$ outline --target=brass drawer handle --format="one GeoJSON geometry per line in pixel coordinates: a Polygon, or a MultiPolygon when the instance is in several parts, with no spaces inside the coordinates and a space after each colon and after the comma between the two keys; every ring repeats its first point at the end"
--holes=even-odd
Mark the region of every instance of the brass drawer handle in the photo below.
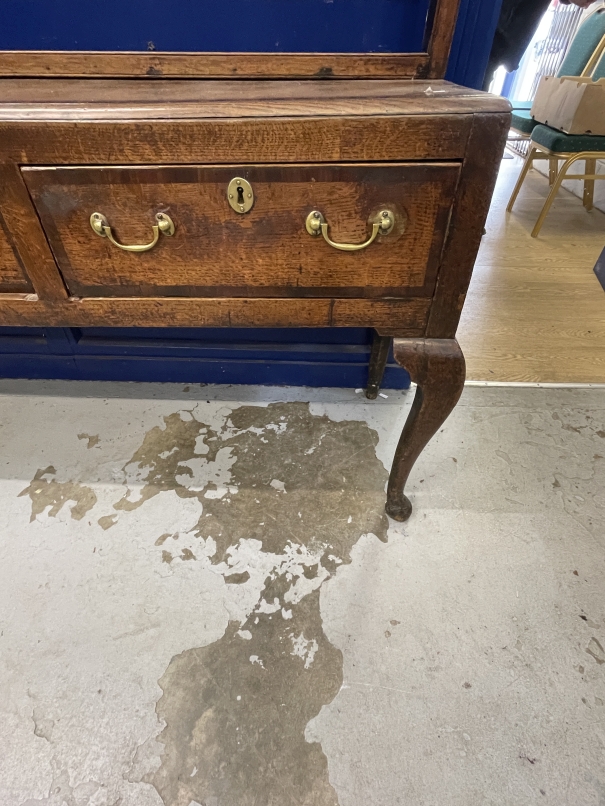
{"type": "Polygon", "coordinates": [[[378,234],[386,235],[393,229],[394,223],[394,214],[388,210],[383,210],[378,217],[379,220],[372,223],[372,233],[368,240],[360,244],[355,244],[337,243],[331,240],[328,234],[328,224],[320,211],[313,211],[307,216],[305,224],[307,232],[314,236],[323,235],[324,240],[331,246],[336,249],[344,251],[356,251],[364,249],[374,242],[378,234]]]}
{"type": "Polygon", "coordinates": [[[157,223],[152,226],[153,236],[152,241],[146,244],[123,245],[116,241],[112,233],[111,228],[105,216],[95,211],[90,218],[90,223],[92,228],[95,233],[102,237],[107,237],[112,244],[125,251],[141,253],[152,249],[158,242],[160,233],[171,237],[175,231],[175,227],[170,217],[165,213],[158,213],[155,217],[157,223]]]}

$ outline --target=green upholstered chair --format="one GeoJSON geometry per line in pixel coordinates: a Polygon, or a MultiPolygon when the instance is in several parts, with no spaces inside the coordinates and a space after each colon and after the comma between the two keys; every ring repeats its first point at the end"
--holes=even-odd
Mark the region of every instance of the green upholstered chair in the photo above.
{"type": "Polygon", "coordinates": [[[589,211],[593,208],[594,180],[605,179],[605,174],[596,175],[596,160],[605,158],[605,136],[583,135],[568,135],[543,124],[539,124],[532,130],[530,149],[508,204],[507,212],[511,211],[524,180],[535,159],[549,159],[551,167],[555,163],[557,167],[554,179],[551,184],[551,189],[531,234],[533,238],[537,237],[564,178],[584,179],[583,201],[584,207],[589,211]],[[585,161],[585,173],[568,175],[569,168],[578,161],[585,161]],[[561,159],[564,163],[559,170],[558,165],[561,159]]]}
{"type": "MultiPolygon", "coordinates": [[[[585,172],[581,174],[572,174],[573,178],[584,179],[583,203],[586,210],[590,211],[593,207],[594,185],[595,180],[605,179],[605,174],[596,175],[596,160],[605,158],[605,136],[585,135],[569,135],[545,125],[536,124],[531,133],[531,144],[524,164],[507,207],[507,212],[511,211],[520,189],[529,170],[536,159],[548,159],[550,167],[549,174],[551,189],[532,232],[532,237],[537,237],[542,225],[564,179],[571,178],[568,174],[568,169],[578,161],[585,161],[585,172]],[[564,160],[560,169],[559,160],[564,160]]],[[[605,77],[605,52],[600,58],[593,70],[591,78],[597,80],[605,77]]]]}
{"type": "MultiPolygon", "coordinates": [[[[591,75],[605,47],[605,8],[599,8],[589,16],[579,27],[570,45],[566,55],[557,73],[557,77],[568,76],[582,76],[591,75]]],[[[511,100],[513,109],[511,127],[516,135],[515,140],[522,140],[529,139],[537,123],[531,116],[532,101],[521,101],[511,100]]]]}

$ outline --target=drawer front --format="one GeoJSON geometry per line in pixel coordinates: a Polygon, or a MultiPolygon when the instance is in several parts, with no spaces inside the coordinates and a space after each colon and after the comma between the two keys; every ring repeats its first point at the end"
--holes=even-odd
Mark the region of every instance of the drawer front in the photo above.
{"type": "MultiPolygon", "coordinates": [[[[432,296],[460,168],[458,162],[378,165],[330,165],[230,167],[177,166],[173,167],[23,168],[23,174],[70,294],[80,296],[302,296],[379,297],[432,296]],[[373,242],[361,250],[343,251],[325,241],[319,226],[309,232],[305,221],[314,210],[321,214],[316,221],[327,223],[324,234],[336,244],[360,245],[370,239],[383,212],[390,211],[394,223],[387,233],[379,225],[373,242]],[[228,201],[229,183],[237,176],[250,182],[254,204],[249,212],[237,213],[228,201]],[[89,219],[93,213],[99,213],[98,229],[121,245],[143,245],[158,240],[148,251],[126,251],[95,232],[89,219]],[[173,222],[175,232],[169,235],[153,230],[158,213],[173,222]]],[[[247,206],[247,196],[234,196],[247,206]]]]}
{"type": "Polygon", "coordinates": [[[1,218],[0,219],[0,293],[34,292],[30,281],[19,262],[5,232],[1,218]]]}

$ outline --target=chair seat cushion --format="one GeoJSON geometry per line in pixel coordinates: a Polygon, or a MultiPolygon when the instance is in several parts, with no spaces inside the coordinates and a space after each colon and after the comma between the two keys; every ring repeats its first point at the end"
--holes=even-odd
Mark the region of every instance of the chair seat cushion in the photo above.
{"type": "Polygon", "coordinates": [[[529,110],[516,110],[512,112],[511,128],[525,134],[531,135],[537,123],[532,117],[529,110]]]}
{"type": "Polygon", "coordinates": [[[576,153],[584,151],[600,151],[605,152],[605,136],[583,135],[569,135],[542,124],[535,126],[532,132],[532,141],[537,144],[556,152],[567,153],[576,153]]]}
{"type": "Polygon", "coordinates": [[[534,102],[530,100],[526,101],[518,100],[513,100],[509,99],[511,104],[514,111],[521,110],[530,110],[533,103],[534,102]]]}

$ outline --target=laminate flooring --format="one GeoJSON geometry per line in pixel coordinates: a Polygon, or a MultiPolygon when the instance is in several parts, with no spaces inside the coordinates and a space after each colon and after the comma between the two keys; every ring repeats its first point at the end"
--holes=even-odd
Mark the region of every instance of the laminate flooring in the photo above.
{"type": "Polygon", "coordinates": [[[531,238],[530,233],[548,192],[548,179],[535,170],[530,171],[511,214],[505,212],[507,202],[521,167],[521,159],[503,160],[486,228],[458,333],[458,339],[466,356],[468,380],[512,382],[605,383],[605,293],[594,275],[593,267],[605,244],[605,215],[597,210],[586,212],[580,199],[566,190],[560,191],[538,238],[531,238]]]}

